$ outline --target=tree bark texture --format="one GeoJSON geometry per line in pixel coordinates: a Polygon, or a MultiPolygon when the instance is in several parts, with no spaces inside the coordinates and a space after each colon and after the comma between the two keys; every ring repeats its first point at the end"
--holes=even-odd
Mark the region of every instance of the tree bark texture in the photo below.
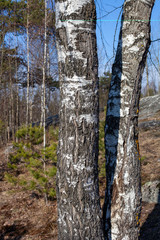
{"type": "Polygon", "coordinates": [[[63,240],[76,240],[103,239],[100,203],[99,197],[98,176],[98,127],[99,123],[98,116],[98,65],[96,39],[96,14],[95,5],[93,0],[60,0],[56,2],[56,36],[58,56],[59,74],[61,100],[60,111],[60,121],[59,140],[58,155],[57,178],[58,223],[58,239],[63,240]]]}
{"type": "Polygon", "coordinates": [[[150,43],[150,19],[152,8],[154,4],[154,0],[126,0],[123,7],[122,21],[117,51],[115,61],[112,70],[112,77],[107,108],[107,112],[105,130],[106,164],[107,187],[106,190],[104,208],[104,217],[105,239],[110,240],[138,240],[140,219],[141,201],[140,170],[140,162],[138,138],[138,123],[139,103],[141,87],[141,81],[142,75],[145,65],[147,53],[150,43]]]}

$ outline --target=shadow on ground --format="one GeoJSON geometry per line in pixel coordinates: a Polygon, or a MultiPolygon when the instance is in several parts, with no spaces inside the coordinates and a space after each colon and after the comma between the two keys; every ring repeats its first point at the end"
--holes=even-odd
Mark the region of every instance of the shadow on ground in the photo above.
{"type": "MultiPolygon", "coordinates": [[[[160,240],[160,204],[156,204],[153,210],[148,216],[148,217],[145,222],[142,226],[140,232],[140,240],[160,240]]],[[[160,191],[159,194],[159,199],[157,200],[160,200],[160,191]]]]}
{"type": "Polygon", "coordinates": [[[7,225],[3,226],[0,230],[0,239],[2,240],[6,239],[13,240],[20,240],[22,237],[27,231],[25,227],[25,226],[19,224],[19,225],[14,224],[12,225],[7,225]]]}

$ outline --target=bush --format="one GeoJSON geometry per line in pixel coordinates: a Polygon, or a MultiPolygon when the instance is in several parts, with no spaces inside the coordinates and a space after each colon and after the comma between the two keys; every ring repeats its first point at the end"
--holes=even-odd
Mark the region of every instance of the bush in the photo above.
{"type": "MultiPolygon", "coordinates": [[[[43,137],[43,129],[39,127],[31,127],[31,126],[27,128],[25,126],[17,131],[16,136],[20,141],[19,143],[13,143],[14,149],[14,153],[9,155],[8,170],[5,174],[5,179],[9,182],[15,185],[19,185],[23,190],[36,190],[39,194],[44,196],[48,198],[55,198],[55,184],[56,166],[57,158],[56,154],[57,148],[57,143],[53,142],[47,147],[44,149],[42,145],[43,137]],[[24,177],[24,173],[27,174],[27,178],[24,177]]],[[[53,135],[54,130],[52,130],[53,135]]]]}

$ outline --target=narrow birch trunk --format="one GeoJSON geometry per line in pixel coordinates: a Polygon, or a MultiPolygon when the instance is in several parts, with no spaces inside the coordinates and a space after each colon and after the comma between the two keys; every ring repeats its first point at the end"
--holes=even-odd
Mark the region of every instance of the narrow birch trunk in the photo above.
{"type": "Polygon", "coordinates": [[[112,70],[112,77],[107,106],[107,112],[105,130],[106,164],[107,184],[104,207],[104,217],[105,239],[108,240],[137,240],[139,233],[141,202],[140,168],[140,162],[138,136],[138,123],[139,101],[141,89],[141,80],[145,65],[147,53],[150,43],[150,19],[152,8],[154,4],[154,0],[126,0],[123,7],[123,14],[118,46],[115,61],[112,70]]]}
{"type": "Polygon", "coordinates": [[[3,38],[2,43],[2,48],[1,59],[1,63],[0,76],[0,85],[2,83],[3,69],[3,63],[4,49],[4,37],[2,34],[3,38]]]}
{"type": "Polygon", "coordinates": [[[30,81],[30,66],[29,62],[30,58],[29,53],[29,0],[27,2],[27,24],[26,28],[27,34],[27,100],[26,115],[26,126],[28,126],[29,122],[29,97],[30,81]]]}
{"type": "MultiPolygon", "coordinates": [[[[44,98],[43,94],[44,96],[44,92],[43,88],[44,90],[43,85],[43,80],[42,78],[41,92],[41,114],[40,127],[44,126],[43,125],[44,120],[43,109],[44,103],[43,102],[44,98]]],[[[42,66],[42,70],[43,72],[43,68],[42,66]]]]}
{"type": "MultiPolygon", "coordinates": [[[[44,25],[45,23],[44,34],[44,50],[43,67],[43,80],[42,84],[43,98],[42,114],[43,116],[43,145],[45,151],[46,143],[46,132],[45,128],[46,122],[46,92],[45,88],[46,74],[46,65],[47,49],[47,0],[45,0],[45,20],[44,25]]],[[[45,156],[44,154],[43,163],[43,168],[45,174],[46,171],[46,165],[45,160],[45,156]]],[[[46,206],[48,202],[47,198],[47,194],[45,194],[45,200],[46,206]]]]}
{"type": "Polygon", "coordinates": [[[4,113],[5,119],[4,117],[5,121],[4,120],[5,124],[5,143],[7,143],[7,131],[8,117],[8,105],[6,104],[8,96],[7,98],[7,87],[5,83],[4,88],[4,92],[6,97],[4,99],[4,113]]]}
{"type": "MultiPolygon", "coordinates": [[[[17,57],[15,60],[15,72],[16,88],[16,106],[15,121],[15,130],[18,131],[19,119],[19,92],[18,77],[18,66],[17,57]]],[[[14,21],[14,40],[15,48],[16,50],[17,44],[18,46],[16,39],[16,28],[15,24],[16,24],[14,21]]],[[[18,138],[16,136],[16,142],[18,142],[18,138]]],[[[17,52],[15,51],[15,55],[17,55],[17,52]]],[[[13,10],[16,11],[16,9],[13,10]]]]}
{"type": "Polygon", "coordinates": [[[49,44],[47,41],[47,77],[51,76],[50,75],[50,59],[49,48],[49,44]]]}
{"type": "Polygon", "coordinates": [[[30,103],[30,123],[34,122],[33,121],[33,100],[34,94],[33,79],[33,71],[31,68],[31,88],[30,103]]]}
{"type": "Polygon", "coordinates": [[[11,60],[9,55],[9,72],[10,88],[10,103],[9,118],[9,131],[13,132],[12,133],[12,139],[14,142],[15,133],[14,118],[14,106],[13,91],[13,84],[12,79],[11,64],[11,60]]]}
{"type": "MultiPolygon", "coordinates": [[[[16,70],[16,82],[17,86],[16,91],[17,96],[16,101],[16,131],[18,131],[19,123],[19,91],[18,78],[17,73],[18,69],[16,68],[18,68],[17,63],[17,59],[15,64],[16,70]]],[[[16,142],[18,142],[18,138],[16,138],[16,142]]]]}
{"type": "Polygon", "coordinates": [[[93,0],[78,0],[66,1],[56,0],[56,38],[58,58],[60,89],[61,100],[60,107],[60,118],[58,156],[57,173],[57,192],[58,214],[58,240],[72,240],[70,239],[79,240],[91,239],[98,240],[103,239],[103,235],[101,214],[98,181],[98,127],[99,123],[98,114],[98,67],[96,37],[96,12],[95,5],[93,0]]]}
{"type": "Polygon", "coordinates": [[[45,22],[44,37],[44,53],[43,68],[43,81],[42,85],[43,97],[43,128],[44,130],[43,143],[45,149],[46,141],[46,135],[45,128],[46,122],[45,124],[46,112],[46,91],[45,87],[46,73],[46,65],[47,49],[47,0],[45,0],[45,22]]]}

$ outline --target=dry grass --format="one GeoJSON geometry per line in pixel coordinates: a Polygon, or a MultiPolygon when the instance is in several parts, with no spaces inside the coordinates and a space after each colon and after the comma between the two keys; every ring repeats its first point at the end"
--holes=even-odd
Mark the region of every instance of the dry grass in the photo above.
{"type": "MultiPolygon", "coordinates": [[[[21,192],[19,188],[12,185],[4,181],[3,174],[6,168],[6,162],[4,152],[5,148],[1,148],[0,155],[0,224],[0,239],[7,240],[19,240],[17,239],[26,240],[57,240],[57,228],[56,221],[57,217],[56,206],[56,201],[51,202],[50,206],[46,206],[43,198],[39,198],[36,194],[32,194],[31,191],[25,192],[21,192]]],[[[143,184],[147,181],[158,179],[160,175],[160,162],[157,160],[160,159],[160,133],[159,129],[155,129],[150,131],[140,132],[139,139],[140,147],[140,151],[142,159],[142,182],[143,184]]],[[[158,221],[160,214],[160,207],[152,204],[143,203],[142,209],[141,220],[141,236],[142,234],[141,240],[153,240],[153,232],[151,235],[151,230],[155,227],[160,230],[160,226],[156,225],[155,220],[158,221]]],[[[100,179],[100,187],[101,205],[103,205],[104,194],[105,186],[105,177],[101,176],[100,179]]],[[[153,230],[157,233],[158,230],[153,230]]]]}

